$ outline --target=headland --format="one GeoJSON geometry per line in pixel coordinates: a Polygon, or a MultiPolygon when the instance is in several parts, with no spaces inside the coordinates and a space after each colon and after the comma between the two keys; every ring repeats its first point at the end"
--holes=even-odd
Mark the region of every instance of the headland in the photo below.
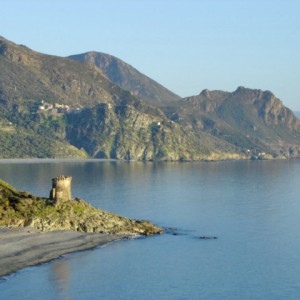
{"type": "Polygon", "coordinates": [[[72,199],[71,186],[72,177],[62,175],[52,179],[52,187],[49,198],[38,197],[26,192],[19,191],[0,179],[0,276],[7,275],[19,269],[52,260],[70,252],[85,250],[117,240],[137,236],[148,236],[163,233],[163,229],[154,225],[150,222],[131,219],[93,207],[87,202],[79,198],[72,199]]]}

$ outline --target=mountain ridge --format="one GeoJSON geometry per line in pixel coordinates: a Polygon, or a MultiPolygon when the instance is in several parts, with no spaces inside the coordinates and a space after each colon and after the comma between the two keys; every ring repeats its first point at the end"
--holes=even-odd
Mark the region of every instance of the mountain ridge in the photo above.
{"type": "Polygon", "coordinates": [[[238,87],[234,92],[212,91],[204,90],[197,96],[188,97],[181,100],[181,104],[178,109],[173,109],[168,112],[170,118],[176,118],[180,124],[185,126],[193,124],[192,120],[196,120],[192,128],[196,131],[204,130],[233,144],[241,146],[244,148],[257,148],[264,152],[267,152],[288,155],[299,151],[300,129],[300,123],[291,110],[283,106],[282,101],[277,98],[269,91],[255,90],[242,87],[238,87]]]}
{"type": "Polygon", "coordinates": [[[2,101],[0,106],[1,140],[0,150],[1,157],[85,157],[101,157],[137,160],[156,160],[207,159],[217,153],[223,158],[223,151],[217,151],[199,142],[193,133],[187,133],[177,124],[168,120],[164,114],[159,108],[136,97],[125,91],[107,79],[97,67],[60,57],[44,55],[2,39],[0,43],[1,52],[0,59],[0,93],[2,101]],[[79,117],[84,117],[82,124],[83,128],[79,128],[74,122],[79,117]],[[79,83],[74,87],[74,79],[79,83]],[[59,111],[71,109],[63,113],[59,111]],[[188,144],[192,149],[186,148],[188,144]],[[139,127],[134,126],[139,123],[139,127]],[[185,144],[180,143],[185,140],[185,144]]]}
{"type": "Polygon", "coordinates": [[[180,97],[149,77],[143,74],[133,67],[117,57],[101,52],[91,51],[81,54],[68,56],[68,58],[90,64],[96,66],[105,73],[108,78],[123,89],[130,91],[132,95],[136,96],[152,103],[159,105],[165,105],[166,103],[170,103],[178,101],[180,97]]]}
{"type": "Polygon", "coordinates": [[[155,97],[144,100],[135,95],[132,89],[125,90],[109,79],[107,74],[94,63],[81,62],[74,59],[48,55],[36,52],[25,46],[18,45],[0,37],[0,157],[82,157],[111,158],[129,160],[209,160],[232,159],[263,159],[275,157],[300,157],[300,122],[288,108],[270,92],[239,87],[233,92],[203,90],[199,95],[178,99],[176,95],[159,85],[159,92],[155,95],[158,84],[122,61],[109,55],[99,57],[99,52],[87,52],[98,54],[91,59],[99,58],[108,68],[112,60],[119,66],[123,64],[123,68],[113,68],[116,78],[120,77],[134,83],[137,75],[141,83],[147,81],[146,88],[153,92],[155,97]],[[162,98],[165,92],[176,97],[171,100],[162,98]]]}
{"type": "Polygon", "coordinates": [[[100,69],[89,65],[83,66],[78,62],[60,57],[40,53],[32,50],[27,47],[17,45],[0,37],[0,52],[1,64],[10,65],[2,68],[2,74],[0,83],[1,97],[7,97],[11,101],[21,97],[25,99],[35,98],[44,99],[51,101],[51,99],[58,99],[67,104],[77,102],[76,104],[81,105],[83,101],[85,105],[98,103],[96,97],[101,97],[107,101],[112,101],[111,93],[109,93],[111,89],[117,89],[117,87],[111,83],[100,69]],[[34,92],[29,88],[34,84],[34,92]],[[5,75],[8,80],[5,81],[5,75]]]}

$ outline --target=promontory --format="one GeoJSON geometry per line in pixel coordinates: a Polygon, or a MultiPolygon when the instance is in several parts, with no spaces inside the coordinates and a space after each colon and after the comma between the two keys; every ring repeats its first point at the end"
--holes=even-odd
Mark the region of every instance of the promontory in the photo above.
{"type": "Polygon", "coordinates": [[[73,199],[71,193],[71,177],[62,175],[52,179],[52,187],[49,198],[38,197],[26,192],[19,191],[4,181],[0,180],[0,276],[4,276],[21,268],[33,265],[53,259],[70,252],[92,248],[114,240],[137,236],[148,236],[163,233],[163,229],[147,221],[142,221],[131,219],[95,208],[85,201],[77,198],[73,199]]]}

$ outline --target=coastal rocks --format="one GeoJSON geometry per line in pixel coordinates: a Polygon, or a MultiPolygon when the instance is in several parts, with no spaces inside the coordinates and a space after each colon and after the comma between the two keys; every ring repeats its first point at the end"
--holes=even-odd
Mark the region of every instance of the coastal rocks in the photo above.
{"type": "Polygon", "coordinates": [[[189,234],[188,233],[188,231],[186,230],[179,229],[172,227],[167,228],[165,229],[165,233],[168,234],[175,236],[180,236],[189,234]]]}
{"type": "MultiPolygon", "coordinates": [[[[172,227],[170,227],[165,229],[165,233],[171,235],[176,236],[189,235],[193,234],[193,231],[189,230],[185,230],[179,229],[172,227]]],[[[215,240],[219,238],[217,236],[213,236],[203,235],[201,236],[192,236],[192,238],[203,240],[215,240]]]]}
{"type": "Polygon", "coordinates": [[[55,205],[49,214],[41,217],[37,217],[27,220],[26,225],[37,228],[43,231],[64,230],[73,230],[81,232],[114,234],[119,235],[145,235],[147,236],[162,233],[162,229],[154,225],[147,221],[140,221],[131,219],[107,212],[101,210],[93,207],[82,199],[77,199],[72,201],[66,201],[55,205]]]}
{"type": "MultiPolygon", "coordinates": [[[[89,203],[81,199],[76,198],[73,200],[55,201],[55,199],[44,198],[40,198],[27,193],[17,191],[4,182],[0,181],[1,196],[0,203],[0,226],[19,227],[27,226],[36,228],[42,231],[71,230],[75,231],[93,233],[100,233],[131,236],[138,235],[143,235],[148,236],[163,233],[163,229],[154,225],[148,221],[141,221],[124,217],[92,207],[89,203]]],[[[71,195],[71,190],[68,191],[71,195]]]]}
{"type": "Polygon", "coordinates": [[[200,236],[199,239],[204,240],[214,240],[219,239],[215,236],[200,236]]]}
{"type": "Polygon", "coordinates": [[[31,218],[26,218],[21,225],[19,220],[18,225],[33,227],[43,231],[68,230],[72,230],[80,232],[95,233],[102,233],[120,235],[146,235],[146,236],[163,233],[163,230],[147,221],[142,221],[131,219],[98,209],[93,207],[82,199],[70,200],[72,201],[59,202],[54,206],[46,208],[47,213],[35,216],[31,218]]]}

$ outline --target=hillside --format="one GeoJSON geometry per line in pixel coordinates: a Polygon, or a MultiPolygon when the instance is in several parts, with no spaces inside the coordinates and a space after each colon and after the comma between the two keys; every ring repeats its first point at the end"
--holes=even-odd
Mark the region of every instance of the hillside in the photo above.
{"type": "Polygon", "coordinates": [[[87,52],[87,53],[69,56],[69,58],[90,64],[96,66],[104,72],[111,81],[123,89],[131,92],[131,94],[152,103],[160,106],[164,106],[170,103],[178,101],[181,98],[152,79],[141,73],[130,65],[115,57],[104,53],[96,52],[87,52]]]}
{"type": "Polygon", "coordinates": [[[4,158],[15,157],[99,157],[142,160],[179,160],[220,159],[230,157],[236,157],[236,149],[204,133],[200,139],[191,132],[185,130],[178,124],[169,120],[160,109],[132,95],[111,82],[99,68],[69,59],[41,54],[1,38],[0,43],[0,126],[1,134],[0,157],[4,158]]]}
{"type": "Polygon", "coordinates": [[[283,155],[287,157],[292,156],[298,156],[300,147],[300,122],[295,116],[292,111],[284,106],[281,101],[268,91],[256,90],[240,87],[232,93],[221,91],[212,91],[204,90],[199,95],[186,98],[181,100],[177,108],[169,108],[166,112],[169,117],[183,126],[188,127],[196,133],[204,131],[229,143],[247,151],[255,156],[258,152],[263,153],[268,153],[274,156],[283,155]]]}
{"type": "Polygon", "coordinates": [[[106,104],[100,104],[93,108],[84,110],[78,114],[71,114],[67,116],[66,138],[74,145],[78,148],[84,148],[92,157],[101,158],[111,158],[131,160],[210,160],[219,159],[242,158],[236,153],[237,149],[227,143],[222,141],[203,132],[201,135],[197,136],[191,131],[168,119],[162,114],[150,115],[141,109],[127,103],[122,103],[116,106],[106,104]]]}
{"type": "Polygon", "coordinates": [[[72,59],[42,54],[21,45],[17,45],[0,37],[0,158],[84,158],[88,157],[133,160],[208,160],[286,157],[296,157],[300,155],[300,122],[288,108],[270,92],[239,87],[236,91],[232,92],[203,90],[200,95],[180,99],[174,94],[140,73],[132,67],[112,56],[91,52],[72,59]],[[89,63],[80,62],[75,59],[83,60],[89,63]]]}
{"type": "Polygon", "coordinates": [[[11,106],[14,104],[20,105],[25,104],[29,100],[34,100],[39,101],[44,100],[50,103],[58,102],[71,105],[74,107],[92,106],[102,101],[113,101],[113,98],[120,98],[124,91],[112,83],[100,69],[87,64],[84,65],[76,61],[59,57],[38,53],[24,46],[14,44],[0,36],[0,66],[1,70],[0,77],[0,103],[11,106]]]}

